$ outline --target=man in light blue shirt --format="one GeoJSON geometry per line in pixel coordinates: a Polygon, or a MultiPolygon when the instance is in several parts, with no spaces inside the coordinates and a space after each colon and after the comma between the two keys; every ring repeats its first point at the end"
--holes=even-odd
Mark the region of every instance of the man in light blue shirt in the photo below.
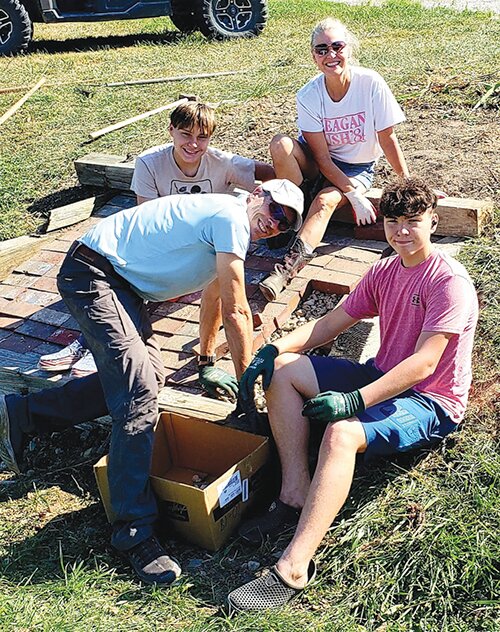
{"type": "Polygon", "coordinates": [[[200,322],[200,378],[215,387],[227,384],[228,374],[213,366],[215,337],[222,320],[238,380],[250,362],[252,346],[252,316],[245,293],[243,264],[250,241],[266,238],[291,229],[298,230],[302,222],[303,198],[301,191],[288,180],[271,180],[256,188],[252,194],[239,199],[229,195],[167,196],[121,212],[103,220],[71,247],[58,275],[58,288],[71,313],[78,321],[96,361],[98,372],[69,382],[63,386],[24,396],[8,395],[0,398],[0,457],[11,471],[19,472],[17,460],[29,435],[60,430],[109,413],[113,420],[108,466],[108,475],[112,508],[117,517],[113,524],[112,545],[125,555],[140,579],[146,583],[169,585],[179,576],[180,568],[152,534],[158,508],[148,482],[154,429],[158,413],[157,394],[164,381],[163,367],[159,349],[155,342],[145,300],[161,301],[205,287],[200,322]]]}

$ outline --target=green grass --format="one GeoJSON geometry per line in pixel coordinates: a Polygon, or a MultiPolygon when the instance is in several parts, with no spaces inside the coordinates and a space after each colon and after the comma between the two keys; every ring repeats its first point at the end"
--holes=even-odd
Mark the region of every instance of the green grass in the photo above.
{"type": "MultiPolygon", "coordinates": [[[[249,559],[272,565],[286,538],[253,553],[234,540],[215,555],[173,541],[167,544],[186,569],[180,583],[165,591],[141,587],[108,548],[108,531],[89,465],[102,451],[103,438],[94,427],[86,441],[84,456],[76,454],[63,469],[51,465],[67,444],[82,451],[79,435],[55,434],[44,448],[44,462],[15,484],[0,484],[0,631],[120,631],[185,630],[191,632],[241,631],[388,632],[432,631],[463,632],[499,629],[499,465],[498,390],[500,337],[498,279],[500,256],[497,213],[486,236],[469,242],[460,255],[484,296],[475,352],[473,394],[463,429],[439,448],[357,471],[350,499],[319,552],[320,574],[315,586],[293,605],[277,613],[228,619],[221,607],[228,591],[249,578],[243,566],[249,559]],[[190,559],[204,562],[197,570],[188,570],[190,559]]],[[[179,92],[195,92],[206,100],[236,99],[239,105],[222,107],[219,116],[227,148],[267,122],[258,118],[260,100],[288,101],[314,71],[308,57],[308,36],[313,23],[330,13],[351,24],[362,40],[360,63],[380,70],[406,106],[452,109],[455,116],[468,117],[498,67],[498,21],[488,14],[458,13],[441,9],[426,11],[410,3],[392,2],[386,7],[355,7],[311,0],[270,1],[271,19],[265,32],[258,40],[210,44],[198,36],[174,38],[165,19],[83,25],[35,27],[36,53],[0,61],[1,86],[34,85],[43,73],[51,85],[39,91],[2,129],[0,168],[0,239],[22,234],[37,227],[48,208],[67,195],[85,195],[76,187],[72,161],[87,152],[134,153],[165,139],[168,115],[156,116],[85,145],[89,132],[175,99],[179,92]],[[250,68],[248,73],[229,78],[111,89],[96,85],[104,82],[230,69],[250,68]],[[60,50],[56,53],[43,52],[43,47],[60,50]]],[[[8,109],[23,93],[0,95],[0,113],[8,109]]]]}

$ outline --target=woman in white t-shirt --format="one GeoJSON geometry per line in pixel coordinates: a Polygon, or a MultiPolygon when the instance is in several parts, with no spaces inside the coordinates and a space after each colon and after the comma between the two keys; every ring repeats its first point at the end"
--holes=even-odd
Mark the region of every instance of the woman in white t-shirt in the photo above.
{"type": "Polygon", "coordinates": [[[314,256],[314,250],[321,241],[334,210],[346,204],[351,204],[357,224],[368,224],[376,221],[376,213],[372,204],[363,194],[372,185],[375,163],[383,154],[399,176],[408,176],[409,172],[393,126],[405,120],[405,116],[383,78],[377,72],[351,64],[357,43],[355,36],[338,20],[328,18],[318,23],[313,30],[311,40],[312,57],[321,73],[301,88],[297,94],[299,140],[280,134],[272,139],[270,149],[277,178],[286,178],[306,188],[312,184],[319,191],[312,201],[306,220],[284,259],[259,286],[267,300],[274,300],[289,282],[314,256]]]}

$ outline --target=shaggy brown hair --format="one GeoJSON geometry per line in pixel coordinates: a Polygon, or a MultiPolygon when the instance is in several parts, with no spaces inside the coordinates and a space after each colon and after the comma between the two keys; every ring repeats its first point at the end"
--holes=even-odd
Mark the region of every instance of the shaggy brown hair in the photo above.
{"type": "Polygon", "coordinates": [[[402,179],[384,188],[380,202],[380,214],[385,217],[412,217],[424,213],[427,209],[434,210],[437,205],[437,196],[429,186],[422,179],[413,177],[402,179]]]}
{"type": "Polygon", "coordinates": [[[175,107],[170,116],[170,121],[174,128],[181,129],[191,130],[197,125],[202,133],[212,137],[216,127],[215,116],[215,110],[209,105],[197,102],[191,101],[175,107]]]}

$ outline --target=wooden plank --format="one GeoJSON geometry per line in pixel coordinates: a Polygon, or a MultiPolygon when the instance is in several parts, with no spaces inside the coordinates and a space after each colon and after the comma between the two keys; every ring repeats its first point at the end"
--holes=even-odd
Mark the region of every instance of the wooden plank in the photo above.
{"type": "Polygon", "coordinates": [[[110,197],[108,196],[94,196],[50,210],[49,221],[45,231],[51,232],[55,230],[76,224],[89,218],[95,210],[96,210],[110,197]]]}
{"type": "Polygon", "coordinates": [[[204,418],[219,423],[225,421],[234,409],[236,405],[226,402],[185,392],[181,392],[169,387],[165,387],[160,390],[158,397],[158,401],[160,410],[166,410],[185,415],[197,417],[201,415],[204,418]]]}
{"type": "MultiPolygon", "coordinates": [[[[480,235],[493,209],[493,202],[489,200],[479,200],[468,198],[447,197],[438,200],[437,212],[440,219],[436,234],[441,236],[476,237],[480,235]]],[[[350,223],[354,223],[350,206],[345,206],[335,211],[334,220],[350,223]]],[[[367,192],[366,197],[378,208],[383,189],[373,188],[367,192]]]]}
{"type": "Polygon", "coordinates": [[[47,241],[48,237],[39,237],[24,236],[0,242],[0,281],[6,278],[15,268],[38,252],[47,241]]]}
{"type": "MultiPolygon", "coordinates": [[[[0,350],[0,393],[20,393],[24,394],[62,385],[69,379],[67,374],[50,374],[37,369],[38,356],[34,353],[27,353],[21,354],[5,350],[0,350]]],[[[234,409],[234,404],[184,392],[177,391],[170,387],[164,387],[159,391],[158,400],[160,410],[166,410],[185,415],[197,417],[201,415],[208,420],[220,423],[225,421],[234,409]]]]}
{"type": "Polygon", "coordinates": [[[0,125],[8,119],[29,99],[46,81],[45,77],[42,77],[35,86],[34,86],[20,99],[6,112],[0,117],[0,125]]]}
{"type": "Polygon", "coordinates": [[[121,121],[98,130],[89,134],[90,139],[94,140],[102,136],[149,117],[162,112],[168,109],[173,109],[187,102],[188,98],[182,98],[154,109],[121,121]]]}
{"type": "Polygon", "coordinates": [[[135,160],[129,161],[126,156],[94,153],[91,153],[75,161],[74,164],[80,184],[84,185],[95,186],[124,190],[130,190],[130,186],[135,165],[135,160]]]}

